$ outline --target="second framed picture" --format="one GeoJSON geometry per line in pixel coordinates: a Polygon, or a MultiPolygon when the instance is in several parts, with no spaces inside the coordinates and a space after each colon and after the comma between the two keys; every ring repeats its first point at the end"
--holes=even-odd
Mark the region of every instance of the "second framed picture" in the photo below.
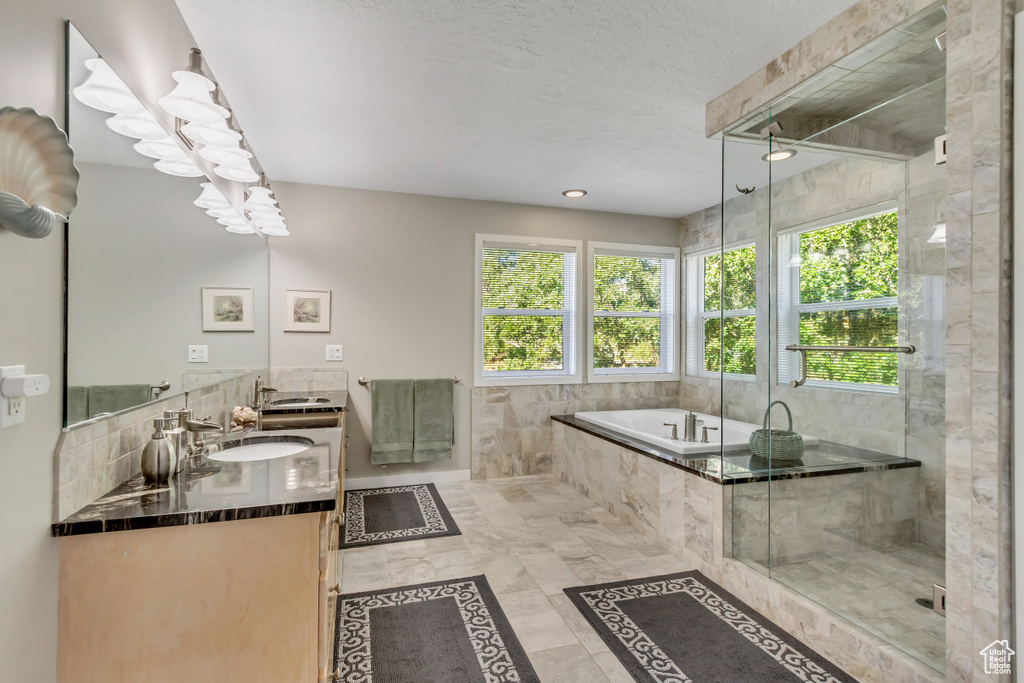
{"type": "Polygon", "coordinates": [[[253,288],[222,288],[202,287],[202,315],[204,332],[253,332],[255,328],[254,319],[253,288]]]}
{"type": "Polygon", "coordinates": [[[331,290],[286,290],[286,306],[284,332],[330,332],[331,314],[331,290]]]}

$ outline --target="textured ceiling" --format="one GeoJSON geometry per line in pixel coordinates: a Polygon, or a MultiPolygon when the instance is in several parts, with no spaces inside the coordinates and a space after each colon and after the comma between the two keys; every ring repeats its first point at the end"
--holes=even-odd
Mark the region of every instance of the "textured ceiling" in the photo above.
{"type": "Polygon", "coordinates": [[[178,6],[236,112],[236,118],[271,180],[679,217],[720,201],[720,142],[704,139],[704,105],[853,4],[855,0],[592,0],[586,3],[563,0],[333,0],[177,0],[178,6]],[[582,186],[591,193],[581,201],[564,199],[561,190],[582,186]]]}

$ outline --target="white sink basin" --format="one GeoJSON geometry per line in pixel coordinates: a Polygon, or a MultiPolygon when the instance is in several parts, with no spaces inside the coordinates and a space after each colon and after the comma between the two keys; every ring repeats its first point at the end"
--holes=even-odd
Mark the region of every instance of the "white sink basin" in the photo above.
{"type": "Polygon", "coordinates": [[[314,445],[313,440],[306,437],[296,436],[253,436],[223,444],[222,449],[209,453],[207,457],[211,460],[229,462],[244,462],[274,459],[298,454],[304,452],[314,445]]]}

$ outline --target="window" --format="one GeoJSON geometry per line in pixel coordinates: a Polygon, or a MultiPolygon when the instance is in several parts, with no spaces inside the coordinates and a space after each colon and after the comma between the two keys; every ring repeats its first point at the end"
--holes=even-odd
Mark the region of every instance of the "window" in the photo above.
{"type": "MultiPolygon", "coordinates": [[[[825,346],[898,346],[898,217],[893,204],[879,210],[841,218],[825,226],[812,226],[782,233],[779,238],[779,349],[780,383],[799,377],[799,354],[783,350],[789,344],[825,346]]],[[[808,352],[807,357],[807,385],[814,386],[896,392],[898,385],[898,354],[835,352],[808,352]]]]}
{"type": "Polygon", "coordinates": [[[695,253],[687,258],[687,372],[692,375],[718,377],[720,372],[737,379],[753,379],[756,373],[756,256],[754,244],[732,246],[724,252],[717,250],[695,253]]]}
{"type": "Polygon", "coordinates": [[[477,235],[477,381],[482,384],[566,383],[578,381],[576,357],[576,325],[577,258],[582,246],[580,242],[561,240],[543,240],[501,236],[477,235]]]}
{"type": "Polygon", "coordinates": [[[589,297],[589,316],[591,333],[589,374],[591,381],[662,380],[677,378],[678,339],[676,309],[678,249],[606,243],[588,243],[588,260],[591,265],[589,297]]]}

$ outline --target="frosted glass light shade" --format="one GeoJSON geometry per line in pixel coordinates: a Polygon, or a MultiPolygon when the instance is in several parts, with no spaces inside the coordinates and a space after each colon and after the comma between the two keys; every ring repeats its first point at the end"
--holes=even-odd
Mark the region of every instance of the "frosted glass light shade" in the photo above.
{"type": "Polygon", "coordinates": [[[238,145],[230,148],[205,147],[199,150],[199,156],[216,165],[242,167],[249,165],[249,160],[254,156],[249,152],[238,145]]]}
{"type": "Polygon", "coordinates": [[[85,66],[92,72],[85,82],[72,90],[75,97],[84,104],[92,108],[102,111],[115,114],[139,114],[145,111],[144,105],[140,102],[103,59],[99,58],[93,58],[85,61],[85,66]]]}
{"type": "Polygon", "coordinates": [[[157,170],[169,175],[181,177],[199,177],[204,176],[203,171],[196,166],[192,161],[186,158],[186,161],[180,161],[164,159],[158,161],[153,165],[157,170]]]}
{"type": "Polygon", "coordinates": [[[218,209],[209,209],[205,212],[216,219],[226,219],[239,217],[237,210],[229,206],[228,208],[218,209]]]}
{"type": "Polygon", "coordinates": [[[189,160],[184,151],[176,144],[170,136],[164,138],[152,140],[142,140],[136,143],[133,147],[136,151],[145,156],[156,159],[181,162],[189,160]]]}
{"type": "Polygon", "coordinates": [[[928,238],[927,243],[936,244],[945,244],[947,240],[946,233],[946,223],[937,224],[932,235],[928,238]]]}
{"type": "Polygon", "coordinates": [[[170,94],[160,98],[159,104],[167,112],[186,121],[194,121],[205,124],[214,124],[230,115],[229,110],[215,103],[210,93],[216,88],[214,83],[200,74],[189,71],[176,71],[171,74],[178,84],[170,94]]]}
{"type": "Polygon", "coordinates": [[[243,208],[253,214],[266,215],[264,214],[276,215],[281,212],[271,194],[270,188],[256,186],[249,188],[250,192],[249,196],[243,204],[243,208]]]}
{"type": "Polygon", "coordinates": [[[121,135],[141,140],[152,140],[167,137],[167,133],[155,118],[148,110],[141,113],[128,115],[123,113],[106,119],[106,125],[115,132],[121,135]]]}
{"type": "Polygon", "coordinates": [[[229,127],[226,119],[220,119],[215,124],[204,124],[197,121],[192,121],[182,126],[182,132],[193,142],[210,147],[225,148],[231,148],[237,146],[243,135],[229,127]]]}
{"type": "Polygon", "coordinates": [[[236,212],[234,217],[217,219],[217,222],[222,225],[230,232],[238,234],[253,234],[256,232],[249,223],[236,212]]]}
{"type": "Polygon", "coordinates": [[[199,198],[194,201],[194,205],[201,208],[211,210],[223,210],[231,208],[231,204],[215,186],[209,182],[205,182],[200,184],[203,190],[199,198]]]}
{"type": "Polygon", "coordinates": [[[238,225],[225,226],[225,230],[230,233],[239,234],[256,234],[256,230],[254,230],[251,226],[247,225],[243,225],[238,225]]]}
{"type": "Polygon", "coordinates": [[[273,229],[260,226],[260,232],[266,235],[276,237],[285,237],[291,234],[283,225],[279,228],[275,228],[273,229]]]}
{"type": "Polygon", "coordinates": [[[218,176],[231,181],[247,183],[259,181],[259,176],[253,169],[250,162],[246,161],[244,166],[230,166],[220,165],[215,167],[214,172],[218,176]]]}

